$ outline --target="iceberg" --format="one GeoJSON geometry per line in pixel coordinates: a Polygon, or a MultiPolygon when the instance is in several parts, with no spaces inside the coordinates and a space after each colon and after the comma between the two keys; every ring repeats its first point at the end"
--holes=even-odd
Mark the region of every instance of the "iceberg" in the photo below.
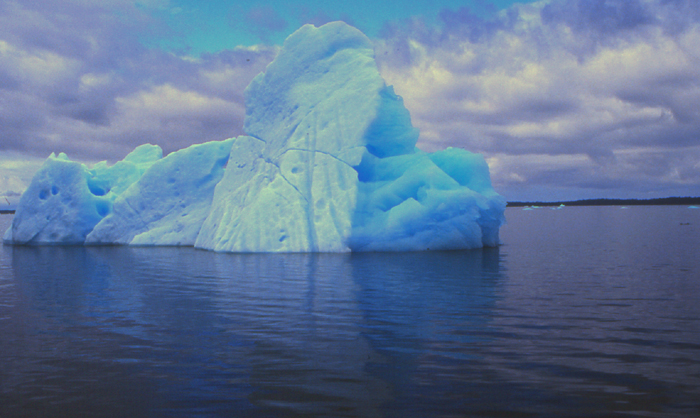
{"type": "Polygon", "coordinates": [[[3,242],[18,244],[77,244],[84,243],[87,236],[100,221],[110,214],[114,201],[149,169],[151,165],[162,157],[162,151],[160,147],[148,144],[138,147],[122,160],[109,168],[105,162],[98,163],[91,169],[79,162],[70,161],[64,153],[57,155],[51,154],[33,178],[31,183],[20,198],[12,224],[3,237],[3,242]]]}
{"type": "Polygon", "coordinates": [[[244,123],[245,136],[191,146],[163,157],[158,146],[143,145],[111,167],[101,162],[91,169],[62,155],[49,157],[20,200],[15,217],[2,241],[15,244],[156,245],[184,245],[216,251],[239,252],[309,252],[398,251],[465,249],[498,245],[506,202],[492,187],[488,166],[482,156],[456,147],[428,154],[415,147],[419,135],[402,100],[378,73],[371,41],[358,30],[340,21],[317,27],[305,25],[287,38],[277,57],[245,90],[246,115],[244,123]]]}

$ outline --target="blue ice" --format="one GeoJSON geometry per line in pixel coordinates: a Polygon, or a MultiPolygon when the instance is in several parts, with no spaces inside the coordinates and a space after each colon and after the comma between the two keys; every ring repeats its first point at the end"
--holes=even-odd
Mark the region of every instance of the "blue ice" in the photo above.
{"type": "Polygon", "coordinates": [[[163,157],[159,147],[144,144],[111,168],[102,162],[91,169],[64,156],[50,156],[20,200],[13,223],[3,241],[22,244],[64,243],[148,245],[188,245],[216,251],[241,252],[303,252],[404,251],[476,248],[499,245],[499,228],[503,225],[506,202],[492,187],[488,166],[482,156],[456,147],[428,154],[415,147],[419,136],[402,99],[382,79],[375,64],[372,42],[358,30],[339,21],[318,28],[307,24],[288,37],[275,60],[245,90],[246,114],[244,136],[192,146],[163,157]]]}

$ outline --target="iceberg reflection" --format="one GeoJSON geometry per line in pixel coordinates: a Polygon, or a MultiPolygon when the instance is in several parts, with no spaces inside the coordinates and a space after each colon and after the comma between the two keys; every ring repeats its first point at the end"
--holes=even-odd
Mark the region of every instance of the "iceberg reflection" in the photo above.
{"type": "Polygon", "coordinates": [[[461,252],[328,254],[229,254],[170,247],[14,247],[4,247],[11,252],[17,302],[12,308],[11,321],[0,325],[3,337],[3,392],[14,395],[8,405],[20,408],[51,408],[58,412],[79,407],[89,411],[107,407],[120,413],[131,413],[135,402],[156,416],[193,410],[254,416],[300,414],[343,416],[383,416],[388,408],[422,388],[419,380],[442,379],[449,362],[468,360],[467,347],[479,338],[477,334],[494,302],[500,277],[498,248],[461,252]],[[22,398],[31,395],[35,401],[22,404],[22,398]]]}

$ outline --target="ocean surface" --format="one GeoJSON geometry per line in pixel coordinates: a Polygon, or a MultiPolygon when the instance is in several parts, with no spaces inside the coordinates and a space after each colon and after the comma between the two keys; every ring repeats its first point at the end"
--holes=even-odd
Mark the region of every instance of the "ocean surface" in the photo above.
{"type": "MultiPolygon", "coordinates": [[[[678,206],[637,207],[568,207],[561,210],[508,208],[500,248],[446,252],[337,254],[222,254],[185,248],[0,246],[0,417],[297,417],[700,417],[700,211],[678,206]]],[[[10,224],[12,215],[0,215],[0,234],[10,224]]]]}

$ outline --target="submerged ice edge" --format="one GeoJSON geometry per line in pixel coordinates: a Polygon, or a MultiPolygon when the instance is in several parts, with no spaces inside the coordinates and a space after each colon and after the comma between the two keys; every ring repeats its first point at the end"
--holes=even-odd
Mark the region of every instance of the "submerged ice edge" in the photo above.
{"type": "Polygon", "coordinates": [[[416,148],[418,133],[402,100],[379,76],[370,40],[358,30],[340,21],[317,28],[307,24],[288,37],[275,60],[246,87],[245,136],[190,146],[163,157],[159,146],[145,144],[111,167],[101,163],[91,168],[70,160],[63,154],[49,157],[22,196],[12,224],[2,240],[16,244],[82,244],[181,245],[226,252],[321,252],[465,249],[499,245],[498,230],[504,222],[505,200],[492,189],[488,165],[482,156],[455,147],[429,154],[416,148]]]}

